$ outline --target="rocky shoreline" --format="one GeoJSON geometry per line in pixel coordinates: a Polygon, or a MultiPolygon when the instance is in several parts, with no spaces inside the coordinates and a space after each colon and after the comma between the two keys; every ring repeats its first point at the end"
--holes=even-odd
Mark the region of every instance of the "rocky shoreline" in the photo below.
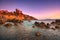
{"type": "Polygon", "coordinates": [[[32,26],[31,26],[31,21],[27,21],[27,23],[24,21],[23,22],[21,21],[21,23],[20,22],[16,22],[16,25],[15,22],[11,22],[11,21],[10,22],[7,22],[1,25],[0,25],[0,40],[60,40],[60,31],[59,31],[60,29],[55,29],[54,31],[52,28],[45,28],[45,24],[43,22],[39,23],[39,25],[35,25],[35,23],[34,24],[32,24],[32,26]],[[44,25],[44,27],[40,27],[40,24],[44,25]],[[25,24],[28,25],[28,26],[25,26],[25,24]],[[29,24],[31,27],[29,27],[29,24]],[[30,23],[30,24],[29,23],[30,23]],[[34,27],[33,27],[34,26],[34,27]]]}

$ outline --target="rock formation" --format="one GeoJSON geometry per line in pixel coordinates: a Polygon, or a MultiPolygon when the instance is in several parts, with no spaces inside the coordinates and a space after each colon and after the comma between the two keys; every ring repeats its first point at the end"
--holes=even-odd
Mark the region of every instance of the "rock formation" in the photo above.
{"type": "Polygon", "coordinates": [[[5,10],[0,10],[0,20],[5,21],[14,19],[21,20],[35,20],[37,19],[33,17],[28,15],[23,14],[22,11],[21,11],[17,9],[15,9],[17,10],[13,12],[9,12],[5,10]]]}

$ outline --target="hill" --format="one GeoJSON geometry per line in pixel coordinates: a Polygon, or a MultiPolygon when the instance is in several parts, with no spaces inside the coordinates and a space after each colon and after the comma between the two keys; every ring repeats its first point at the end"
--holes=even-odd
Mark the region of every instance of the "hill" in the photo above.
{"type": "Polygon", "coordinates": [[[33,17],[22,13],[23,12],[17,9],[13,12],[10,12],[6,10],[0,10],[0,20],[5,20],[3,21],[8,20],[16,19],[19,20],[37,20],[37,19],[33,17]]]}

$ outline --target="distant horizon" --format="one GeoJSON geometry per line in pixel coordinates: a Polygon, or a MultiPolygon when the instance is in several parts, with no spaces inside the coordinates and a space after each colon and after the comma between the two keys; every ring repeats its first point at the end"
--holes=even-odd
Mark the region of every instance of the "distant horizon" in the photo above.
{"type": "Polygon", "coordinates": [[[0,9],[2,10],[15,11],[16,8],[20,10],[25,14],[32,16],[38,19],[60,19],[60,1],[58,0],[0,0],[0,9]]]}

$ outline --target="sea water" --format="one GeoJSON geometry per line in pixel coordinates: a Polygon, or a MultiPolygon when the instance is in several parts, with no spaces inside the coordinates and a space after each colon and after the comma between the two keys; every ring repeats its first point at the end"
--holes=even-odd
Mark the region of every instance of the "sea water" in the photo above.
{"type": "MultiPolygon", "coordinates": [[[[0,40],[60,40],[60,29],[53,30],[51,29],[46,29],[36,28],[38,27],[33,28],[31,27],[35,24],[33,23],[37,21],[38,22],[51,23],[53,21],[44,21],[32,20],[31,22],[27,21],[25,21],[21,24],[17,23],[18,26],[13,25],[9,28],[4,27],[4,25],[0,25],[0,40]],[[41,34],[42,35],[38,37],[36,36],[35,35],[36,32],[40,32],[41,34]]],[[[13,24],[15,23],[10,23],[13,24]]]]}

